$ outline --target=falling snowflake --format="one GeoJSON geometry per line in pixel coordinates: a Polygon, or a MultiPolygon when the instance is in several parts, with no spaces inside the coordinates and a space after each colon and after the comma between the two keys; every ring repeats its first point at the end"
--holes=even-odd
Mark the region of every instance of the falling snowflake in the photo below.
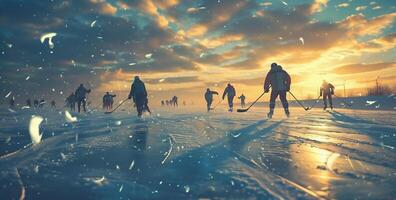
{"type": "Polygon", "coordinates": [[[146,54],[145,57],[145,58],[150,59],[152,58],[152,53],[148,53],[150,54],[146,54]]]}
{"type": "Polygon", "coordinates": [[[8,92],[6,96],[5,94],[5,98],[7,98],[11,95],[12,91],[10,91],[9,94],[8,92]]]}
{"type": "Polygon", "coordinates": [[[77,117],[73,117],[66,109],[65,113],[65,117],[66,121],[70,123],[75,122],[77,121],[77,117]]]}
{"type": "Polygon", "coordinates": [[[35,145],[40,143],[42,136],[42,134],[40,134],[40,125],[44,119],[40,116],[32,116],[31,121],[30,119],[29,129],[29,133],[33,144],[35,145]]]}
{"type": "Polygon", "coordinates": [[[97,20],[94,20],[90,25],[90,27],[94,27],[95,23],[96,25],[97,20]]]}
{"type": "Polygon", "coordinates": [[[304,44],[304,38],[302,37],[299,38],[299,39],[304,46],[305,42],[304,44]]]}
{"type": "Polygon", "coordinates": [[[52,38],[56,36],[58,34],[53,32],[51,33],[46,33],[42,35],[41,35],[40,39],[41,43],[44,43],[46,39],[48,39],[48,43],[50,48],[53,48],[54,47],[54,43],[52,42],[52,38]]]}

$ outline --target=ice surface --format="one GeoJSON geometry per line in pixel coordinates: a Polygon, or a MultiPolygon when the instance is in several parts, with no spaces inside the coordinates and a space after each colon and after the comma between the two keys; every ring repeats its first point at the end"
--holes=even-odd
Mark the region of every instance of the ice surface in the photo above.
{"type": "Polygon", "coordinates": [[[267,107],[254,107],[246,113],[229,113],[222,106],[208,114],[204,108],[188,110],[181,108],[171,112],[168,108],[154,110],[158,115],[148,116],[138,119],[134,113],[118,112],[108,115],[99,112],[86,114],[69,113],[78,117],[78,121],[72,124],[65,123],[65,115],[59,111],[27,109],[12,114],[6,109],[0,110],[4,120],[1,125],[0,138],[3,142],[0,154],[0,193],[4,199],[14,199],[20,197],[22,187],[16,180],[15,167],[19,169],[20,178],[26,188],[25,195],[27,199],[78,199],[82,196],[103,199],[196,199],[200,198],[219,199],[335,199],[347,196],[352,199],[368,199],[367,193],[371,193],[370,199],[384,199],[395,194],[396,174],[396,137],[396,112],[376,110],[371,111],[340,109],[326,112],[319,108],[307,112],[299,108],[291,108],[292,118],[286,118],[281,108],[276,107],[275,114],[271,120],[266,119],[267,107]],[[26,133],[32,114],[43,116],[49,120],[41,126],[41,132],[54,134],[39,135],[39,125],[35,125],[37,135],[44,138],[40,145],[28,146],[31,140],[26,133]],[[123,121],[118,126],[116,121],[123,121]],[[18,122],[12,118],[17,116],[18,122]]]}

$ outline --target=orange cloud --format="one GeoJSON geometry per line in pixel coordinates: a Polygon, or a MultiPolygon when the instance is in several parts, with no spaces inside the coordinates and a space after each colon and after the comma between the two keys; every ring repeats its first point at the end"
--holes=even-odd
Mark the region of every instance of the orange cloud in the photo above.
{"type": "Polygon", "coordinates": [[[243,39],[243,35],[241,34],[232,34],[228,35],[214,38],[200,40],[200,43],[208,48],[215,48],[223,45],[230,42],[240,41],[243,39]]]}
{"type": "Polygon", "coordinates": [[[187,34],[190,36],[199,36],[204,34],[208,31],[208,27],[204,25],[199,24],[195,24],[197,25],[193,25],[188,31],[187,34]]]}
{"type": "Polygon", "coordinates": [[[109,3],[108,3],[104,0],[90,0],[90,2],[97,5],[98,7],[99,12],[103,14],[112,15],[113,15],[117,12],[117,8],[113,6],[109,3]]]}
{"type": "Polygon", "coordinates": [[[354,74],[367,72],[383,70],[383,69],[392,68],[396,67],[396,62],[391,62],[393,63],[377,63],[367,64],[363,63],[353,64],[349,64],[340,66],[334,69],[334,72],[338,74],[354,74]]]}
{"type": "Polygon", "coordinates": [[[374,19],[367,20],[363,14],[353,15],[352,15],[348,17],[340,23],[341,27],[344,28],[348,29],[350,31],[348,31],[351,36],[355,36],[374,35],[381,33],[385,28],[389,27],[389,25],[393,23],[396,18],[396,13],[389,13],[391,14],[387,14],[373,18],[374,19]]]}

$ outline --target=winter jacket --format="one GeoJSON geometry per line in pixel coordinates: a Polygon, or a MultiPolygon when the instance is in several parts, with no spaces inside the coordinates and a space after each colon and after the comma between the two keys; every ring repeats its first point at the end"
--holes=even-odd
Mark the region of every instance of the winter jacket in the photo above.
{"type": "Polygon", "coordinates": [[[235,88],[234,87],[230,85],[231,86],[227,86],[224,91],[223,94],[222,99],[223,97],[223,100],[226,95],[230,98],[235,96],[236,94],[235,88]]]}
{"type": "Polygon", "coordinates": [[[320,89],[320,94],[321,96],[324,95],[332,94],[333,96],[335,87],[330,83],[325,83],[324,85],[323,83],[320,89]]]}
{"type": "Polygon", "coordinates": [[[277,67],[272,68],[268,73],[265,80],[264,87],[264,91],[268,91],[271,85],[273,91],[289,91],[290,89],[291,79],[288,73],[281,68],[282,67],[277,66],[277,67]]]}
{"type": "Polygon", "coordinates": [[[79,86],[75,92],[75,96],[76,100],[82,100],[86,98],[86,94],[91,92],[90,88],[89,90],[87,89],[83,86],[79,86]]]}
{"type": "Polygon", "coordinates": [[[135,80],[132,85],[131,88],[129,95],[129,97],[133,98],[135,100],[136,97],[140,97],[142,96],[146,98],[147,96],[147,92],[145,86],[145,84],[140,80],[135,80]]]}
{"type": "Polygon", "coordinates": [[[206,101],[212,101],[213,99],[213,94],[219,95],[218,94],[218,92],[214,91],[208,91],[205,93],[205,97],[206,101]]]}

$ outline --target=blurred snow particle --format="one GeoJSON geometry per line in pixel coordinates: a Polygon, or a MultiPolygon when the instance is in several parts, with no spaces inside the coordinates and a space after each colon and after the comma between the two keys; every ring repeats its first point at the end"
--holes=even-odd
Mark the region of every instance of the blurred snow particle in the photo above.
{"type": "Polygon", "coordinates": [[[77,117],[72,117],[72,116],[66,109],[65,113],[65,117],[66,121],[70,123],[75,122],[77,121],[77,117]]]}
{"type": "Polygon", "coordinates": [[[123,188],[123,183],[119,189],[119,192],[122,192],[123,188]]]}
{"type": "Polygon", "coordinates": [[[106,179],[103,175],[101,178],[95,179],[89,179],[87,180],[91,180],[96,184],[100,186],[106,183],[106,179]]]}
{"type": "Polygon", "coordinates": [[[40,116],[32,116],[31,120],[30,121],[29,128],[29,132],[33,145],[40,143],[41,139],[43,134],[40,134],[40,132],[39,127],[41,123],[44,119],[40,116]]]}
{"type": "Polygon", "coordinates": [[[287,6],[289,4],[287,2],[280,0],[282,3],[283,4],[287,6]]]}
{"type": "Polygon", "coordinates": [[[65,154],[61,152],[60,154],[63,160],[66,160],[66,155],[65,154]]]}
{"type": "Polygon", "coordinates": [[[263,2],[258,5],[262,6],[270,6],[273,4],[270,2],[263,2]]]}
{"type": "Polygon", "coordinates": [[[161,78],[163,79],[159,79],[158,82],[160,82],[160,83],[165,81],[165,78],[161,78]]]}
{"type": "Polygon", "coordinates": [[[189,193],[190,189],[190,188],[187,184],[185,187],[184,185],[185,192],[188,193],[189,193]]]}
{"type": "Polygon", "coordinates": [[[29,109],[31,107],[27,106],[24,106],[20,109],[29,109]]]}
{"type": "Polygon", "coordinates": [[[7,139],[5,141],[5,143],[9,143],[11,140],[11,136],[7,137],[7,139]]]}
{"type": "Polygon", "coordinates": [[[172,152],[173,146],[171,138],[169,136],[168,140],[169,138],[170,148],[166,154],[166,156],[165,157],[161,163],[162,164],[164,164],[167,159],[171,153],[172,152]]]}
{"type": "Polygon", "coordinates": [[[31,79],[30,78],[30,76],[28,76],[24,79],[27,80],[31,79]]]}
{"type": "Polygon", "coordinates": [[[13,46],[13,44],[8,43],[6,44],[8,48],[12,48],[13,46]]]}
{"type": "Polygon", "coordinates": [[[230,134],[235,138],[239,137],[239,136],[243,133],[240,133],[236,134],[230,134]]]}
{"type": "Polygon", "coordinates": [[[39,172],[39,166],[37,164],[34,168],[34,172],[37,173],[39,172]]]}
{"type": "Polygon", "coordinates": [[[8,112],[9,111],[12,113],[16,113],[16,111],[10,108],[8,108],[8,112]]]}
{"type": "Polygon", "coordinates": [[[205,53],[202,53],[198,56],[201,58],[205,56],[205,53]]]}
{"type": "Polygon", "coordinates": [[[120,170],[120,169],[119,165],[116,165],[116,169],[119,170],[120,170]]]}
{"type": "Polygon", "coordinates": [[[191,7],[187,9],[187,13],[191,13],[189,14],[195,13],[201,10],[206,9],[206,7],[202,7],[194,8],[196,7],[191,7]]]}
{"type": "Polygon", "coordinates": [[[371,105],[376,103],[376,101],[367,101],[369,100],[366,101],[367,105],[371,105]]]}
{"type": "Polygon", "coordinates": [[[299,39],[304,46],[304,39],[305,38],[301,37],[299,39]]]}
{"type": "Polygon", "coordinates": [[[146,54],[145,57],[145,58],[150,59],[152,58],[152,53],[148,53],[150,54],[146,54]]]}
{"type": "Polygon", "coordinates": [[[116,125],[118,126],[121,125],[122,122],[120,121],[116,121],[115,124],[116,125]]]}
{"type": "Polygon", "coordinates": [[[10,91],[9,94],[8,92],[6,96],[5,94],[5,98],[7,98],[11,95],[12,91],[10,91]]]}
{"type": "Polygon", "coordinates": [[[129,67],[130,66],[136,65],[136,63],[129,63],[129,67]]]}
{"type": "Polygon", "coordinates": [[[48,43],[50,48],[53,48],[54,47],[54,43],[52,42],[52,38],[56,36],[58,34],[53,32],[52,32],[50,33],[46,33],[42,35],[41,35],[40,39],[41,43],[44,43],[46,39],[48,39],[48,43]]]}
{"type": "Polygon", "coordinates": [[[129,168],[130,171],[133,167],[134,165],[134,160],[133,160],[130,165],[129,168]]]}
{"type": "Polygon", "coordinates": [[[90,27],[94,27],[95,24],[97,20],[94,20],[90,25],[90,27]]]}

